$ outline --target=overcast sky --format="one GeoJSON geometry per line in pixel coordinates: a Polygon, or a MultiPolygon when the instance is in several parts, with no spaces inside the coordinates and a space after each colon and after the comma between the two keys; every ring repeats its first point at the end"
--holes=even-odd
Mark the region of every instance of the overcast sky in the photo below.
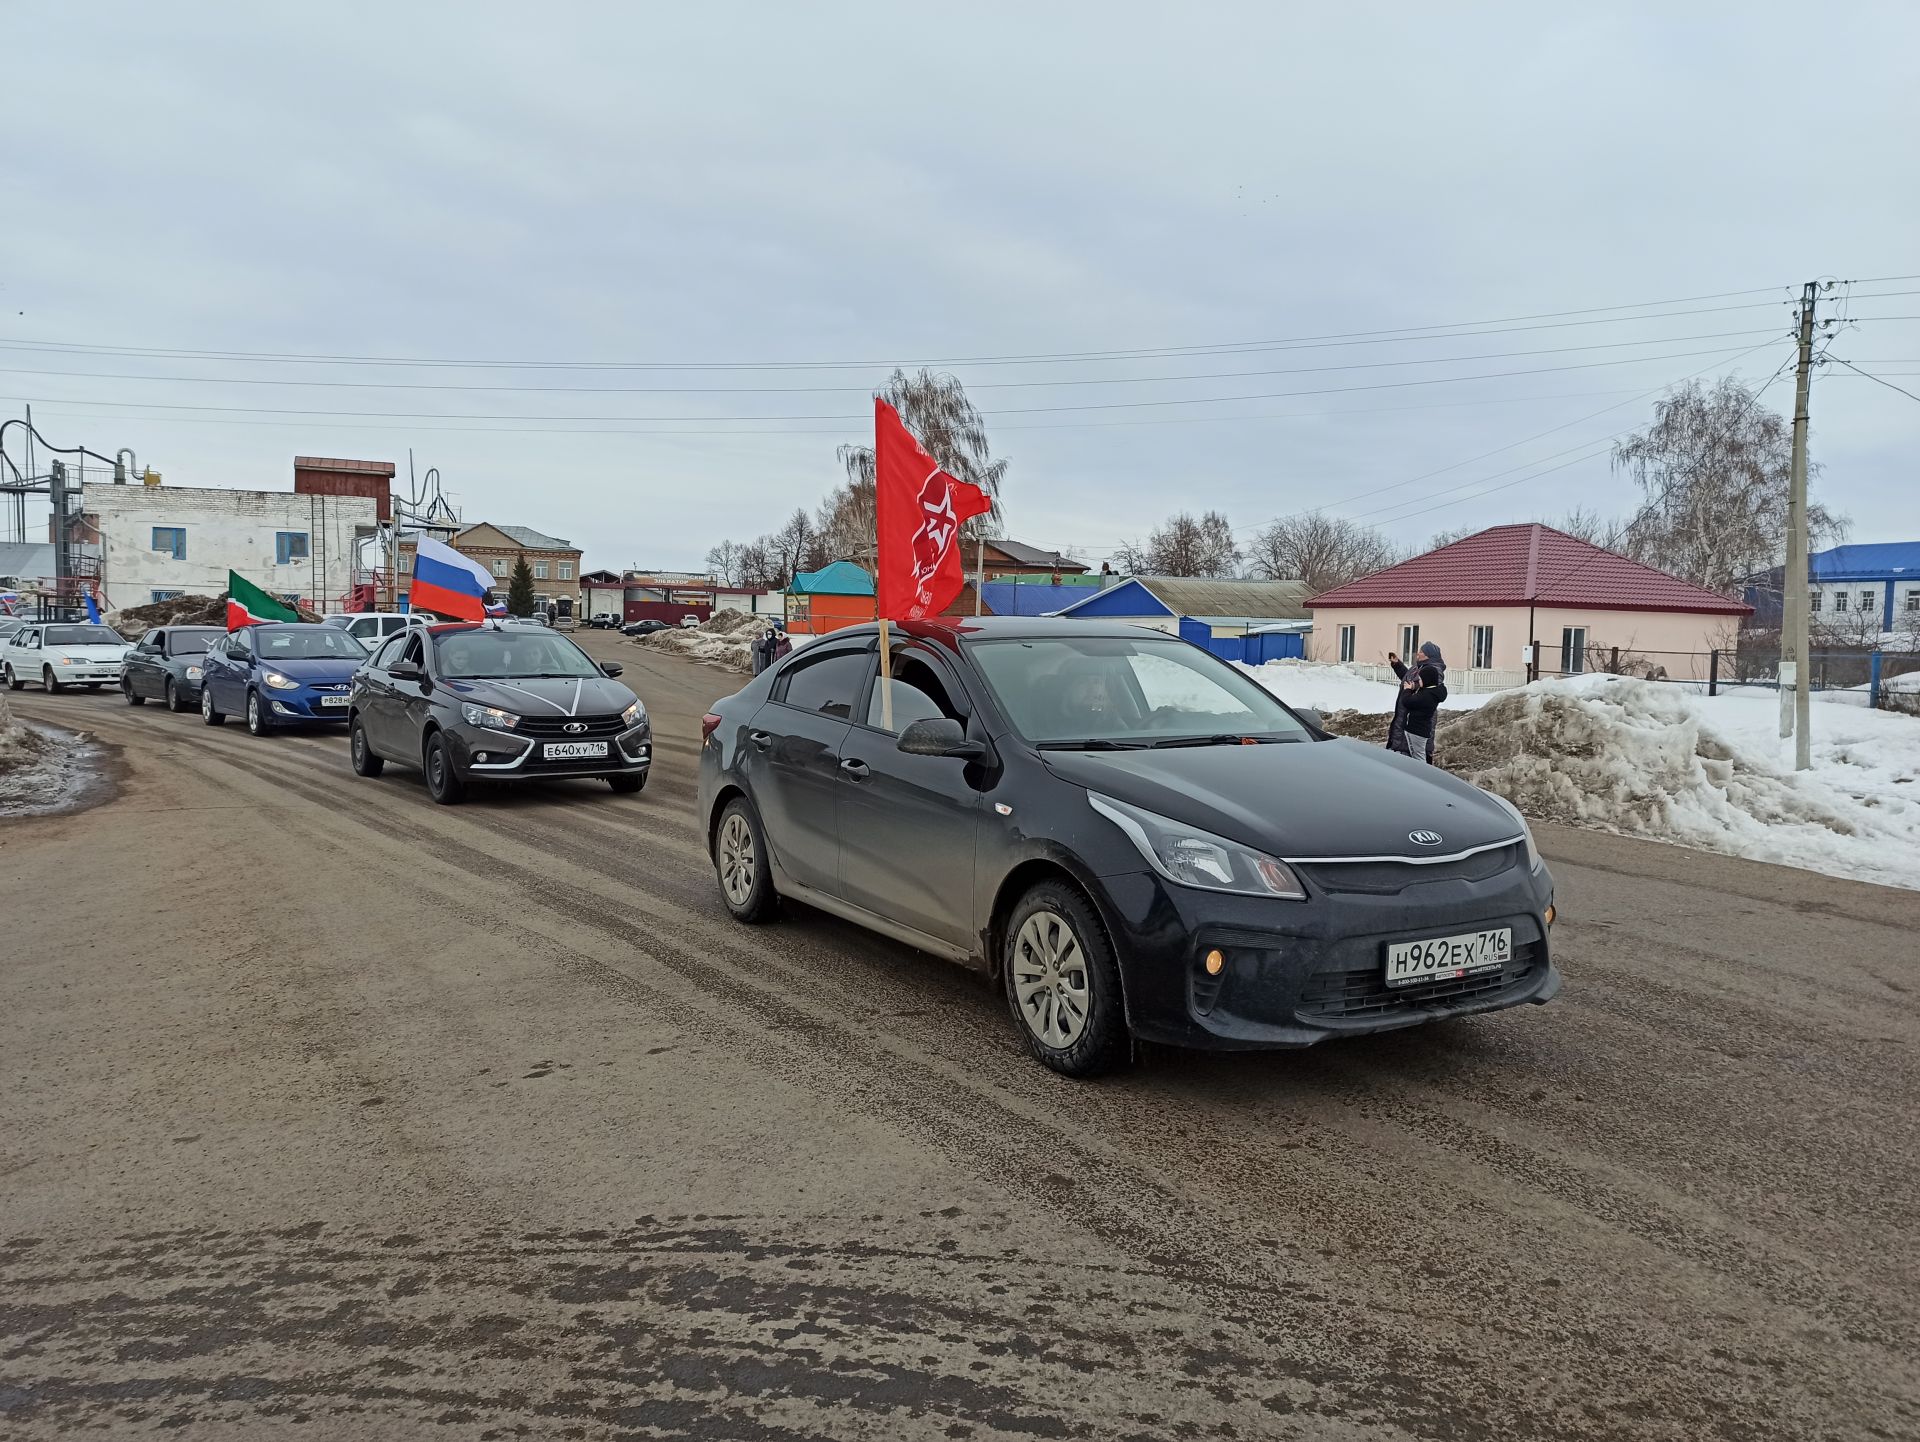
{"type": "MultiPolygon", "coordinates": [[[[1766,379],[1788,355],[1789,285],[1920,275],[1920,7],[1698,6],[1486,7],[1079,4],[842,6],[16,3],[0,100],[6,239],[0,255],[0,412],[31,401],[42,432],[108,453],[128,445],[175,484],[288,488],[296,452],[436,465],[465,517],[530,525],[581,543],[589,565],[695,566],[719,538],[748,539],[836,483],[835,445],[869,436],[871,392],[892,362],[941,361],[967,384],[1010,466],[1004,496],[1010,535],[1099,557],[1180,509],[1221,508],[1244,534],[1275,515],[1324,506],[1415,544],[1437,529],[1557,516],[1574,503],[1625,513],[1636,495],[1600,452],[1606,437],[1644,424],[1662,387],[1693,373],[1766,379]],[[590,364],[616,368],[409,367],[143,355],[139,349],[590,364]],[[1237,353],[989,364],[960,358],[1243,346],[1237,353]],[[1306,339],[1418,327],[1453,333],[1339,345],[1306,339]],[[1700,296],[1689,304],[1512,320],[1700,296]]],[[[1817,496],[1853,519],[1853,540],[1915,539],[1920,403],[1829,364],[1813,391],[1817,496]]],[[[1920,392],[1920,293],[1914,278],[1858,284],[1833,352],[1920,392]]],[[[1766,399],[1790,410],[1790,375],[1766,399]]]]}

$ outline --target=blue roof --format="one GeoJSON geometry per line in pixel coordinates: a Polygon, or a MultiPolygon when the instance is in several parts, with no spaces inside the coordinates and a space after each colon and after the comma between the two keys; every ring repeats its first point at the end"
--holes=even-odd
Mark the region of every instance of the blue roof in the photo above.
{"type": "Polygon", "coordinates": [[[1145,616],[1172,616],[1175,612],[1137,579],[1130,579],[1060,607],[1060,614],[1070,614],[1084,618],[1129,618],[1145,616]]]}
{"type": "Polygon", "coordinates": [[[870,596],[876,594],[873,576],[861,567],[849,561],[839,561],[813,572],[803,572],[794,576],[788,590],[795,593],[870,596]]]}
{"type": "Polygon", "coordinates": [[[1815,580],[1883,579],[1903,575],[1920,578],[1920,541],[1843,545],[1816,553],[1810,559],[1810,573],[1815,580]]]}

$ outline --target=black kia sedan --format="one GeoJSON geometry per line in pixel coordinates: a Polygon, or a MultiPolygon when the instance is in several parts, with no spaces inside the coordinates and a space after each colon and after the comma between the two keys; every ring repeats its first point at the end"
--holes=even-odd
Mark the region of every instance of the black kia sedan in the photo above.
{"type": "Polygon", "coordinates": [[[463,800],[469,782],[604,778],[615,792],[636,793],[645,785],[651,761],[651,725],[643,703],[618,678],[620,665],[595,663],[569,637],[509,621],[410,627],[391,637],[357,670],[349,697],[352,768],[363,777],[379,776],[388,760],[421,768],[432,799],[448,805],[463,800]]]}
{"type": "Polygon", "coordinates": [[[1551,999],[1561,986],[1550,956],[1553,886],[1521,815],[1505,801],[1411,758],[1323,733],[1314,713],[1292,711],[1240,670],[1183,640],[1142,627],[1045,619],[991,618],[894,626],[887,682],[881,680],[875,626],[839,631],[794,653],[704,717],[698,802],[724,905],[741,922],[766,920],[785,896],[998,977],[1028,1047],[1041,1062],[1068,1075],[1091,1076],[1128,1058],[1133,1038],[1199,1048],[1285,1048],[1551,999]]]}
{"type": "Polygon", "coordinates": [[[162,701],[171,712],[198,710],[208,650],[228,637],[224,627],[183,625],[149,629],[127,655],[122,667],[121,690],[129,705],[142,706],[148,698],[162,701]]]}

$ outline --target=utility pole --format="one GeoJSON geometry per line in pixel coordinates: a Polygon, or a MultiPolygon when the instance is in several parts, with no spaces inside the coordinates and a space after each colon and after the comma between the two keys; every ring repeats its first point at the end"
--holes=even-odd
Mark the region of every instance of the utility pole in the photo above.
{"type": "MultiPolygon", "coordinates": [[[[1793,412],[1789,510],[1789,530],[1784,597],[1787,624],[1783,631],[1783,642],[1792,641],[1793,714],[1791,724],[1795,745],[1795,770],[1807,770],[1810,765],[1810,645],[1807,438],[1812,351],[1818,282],[1805,283],[1799,318],[1795,408],[1793,412]]],[[[1782,665],[1782,683],[1788,679],[1782,665]]]]}

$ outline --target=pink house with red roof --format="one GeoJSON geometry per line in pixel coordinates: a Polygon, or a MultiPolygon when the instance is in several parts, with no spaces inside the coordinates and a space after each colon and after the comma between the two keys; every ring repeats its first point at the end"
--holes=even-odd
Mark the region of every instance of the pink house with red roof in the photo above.
{"type": "Polygon", "coordinates": [[[1437,642],[1451,668],[1523,669],[1528,645],[1533,643],[1539,675],[1555,675],[1605,668],[1615,648],[1649,667],[1659,666],[1673,679],[1705,679],[1712,649],[1730,650],[1738,623],[1752,608],[1541,524],[1496,526],[1307,600],[1314,621],[1309,654],[1316,661],[1379,663],[1390,650],[1404,657],[1425,641],[1437,642]]]}

